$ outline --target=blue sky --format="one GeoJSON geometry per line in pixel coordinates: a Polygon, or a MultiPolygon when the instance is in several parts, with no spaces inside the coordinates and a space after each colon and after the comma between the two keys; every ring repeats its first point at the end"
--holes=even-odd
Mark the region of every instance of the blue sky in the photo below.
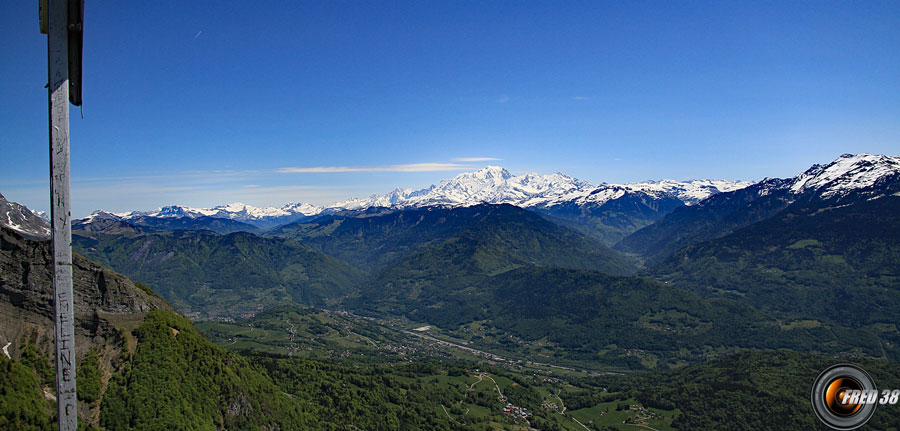
{"type": "MultiPolygon", "coordinates": [[[[896,2],[399,2],[256,2],[220,1],[86,2],[84,119],[71,107],[73,214],[81,217],[98,208],[116,211],[153,208],[172,203],[201,207],[236,201],[262,206],[297,201],[325,204],[348,197],[382,193],[399,186],[418,188],[488,164],[502,165],[513,172],[564,173],[595,183],[656,179],[785,177],[848,152],[900,154],[900,3],[896,2]]],[[[0,12],[0,194],[42,211],[48,208],[46,37],[38,32],[37,2],[2,2],[0,12]]]]}

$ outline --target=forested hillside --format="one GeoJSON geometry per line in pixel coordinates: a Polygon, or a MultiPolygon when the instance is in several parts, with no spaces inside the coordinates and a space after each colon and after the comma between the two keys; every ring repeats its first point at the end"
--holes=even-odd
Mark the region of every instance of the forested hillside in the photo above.
{"type": "Polygon", "coordinates": [[[76,230],[73,234],[73,246],[75,250],[136,280],[151,286],[183,312],[205,317],[226,316],[258,312],[269,306],[286,302],[301,304],[321,304],[349,293],[362,278],[361,273],[345,264],[299,243],[282,239],[264,238],[245,232],[220,235],[207,231],[183,231],[125,234],[76,230]]]}

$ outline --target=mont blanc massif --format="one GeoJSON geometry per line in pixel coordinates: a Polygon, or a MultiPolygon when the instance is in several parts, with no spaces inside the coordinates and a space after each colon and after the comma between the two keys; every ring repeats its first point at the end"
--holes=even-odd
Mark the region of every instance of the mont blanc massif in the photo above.
{"type": "MultiPolygon", "coordinates": [[[[127,430],[497,430],[792,430],[821,428],[809,405],[810,384],[830,364],[851,361],[864,367],[882,387],[900,389],[900,155],[847,154],[788,178],[767,178],[757,182],[663,180],[626,184],[592,184],[561,174],[515,176],[497,166],[459,175],[422,190],[405,189],[321,207],[303,203],[267,208],[236,204],[200,209],[174,205],[150,211],[98,212],[73,222],[79,413],[84,429],[127,430]]],[[[0,393],[0,428],[47,430],[54,419],[53,314],[48,223],[38,214],[0,196],[0,364],[5,371],[0,393]]],[[[900,406],[881,406],[865,429],[896,430],[900,424],[900,406]]]]}

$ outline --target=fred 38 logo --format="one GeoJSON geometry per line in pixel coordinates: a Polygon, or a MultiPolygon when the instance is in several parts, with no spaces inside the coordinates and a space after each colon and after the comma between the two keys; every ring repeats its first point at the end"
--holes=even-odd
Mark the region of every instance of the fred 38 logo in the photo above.
{"type": "Polygon", "coordinates": [[[873,415],[878,405],[896,405],[900,396],[900,390],[878,390],[874,381],[865,370],[857,366],[849,364],[840,364],[831,367],[822,372],[814,382],[811,399],[813,409],[817,417],[825,424],[836,430],[854,430],[864,425],[873,415]]]}

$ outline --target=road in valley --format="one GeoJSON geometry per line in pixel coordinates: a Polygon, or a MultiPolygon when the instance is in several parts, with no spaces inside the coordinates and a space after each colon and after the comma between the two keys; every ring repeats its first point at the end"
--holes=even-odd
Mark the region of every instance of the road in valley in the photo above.
{"type": "MultiPolygon", "coordinates": [[[[436,338],[425,333],[412,331],[405,329],[397,329],[402,333],[430,341],[436,344],[461,350],[491,360],[502,362],[516,363],[519,360],[487,352],[457,343],[436,338]]],[[[591,374],[614,375],[624,375],[624,373],[618,372],[589,370],[550,364],[528,360],[524,360],[525,364],[533,366],[546,367],[591,374]]]]}

